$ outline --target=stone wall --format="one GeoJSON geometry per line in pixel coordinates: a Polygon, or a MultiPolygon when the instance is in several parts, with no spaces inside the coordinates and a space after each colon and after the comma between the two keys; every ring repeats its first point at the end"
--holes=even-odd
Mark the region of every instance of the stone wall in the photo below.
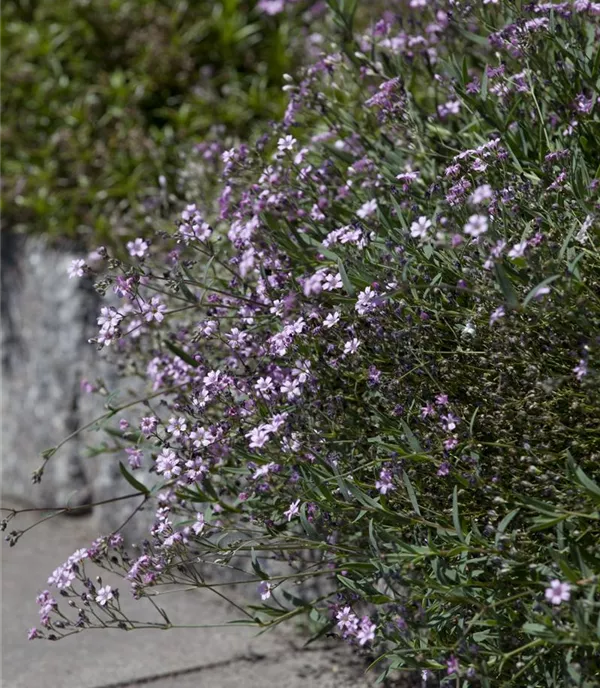
{"type": "MultiPolygon", "coordinates": [[[[111,390],[123,384],[117,378],[115,366],[104,360],[88,340],[97,334],[96,320],[100,303],[90,279],[68,279],[67,271],[71,261],[78,256],[74,252],[49,248],[41,238],[24,238],[2,231],[1,260],[2,387],[1,404],[2,457],[2,494],[37,507],[80,506],[132,492],[131,488],[120,475],[115,455],[89,457],[87,446],[102,442],[102,433],[87,431],[67,442],[46,464],[42,481],[33,485],[32,475],[43,463],[41,453],[106,411],[102,396],[87,393],[81,389],[81,380],[103,378],[111,390]]],[[[136,504],[129,500],[94,508],[93,512],[103,532],[109,532],[124,520],[136,504]]],[[[130,523],[129,533],[132,537],[137,530],[130,523]]],[[[138,522],[149,519],[142,515],[138,522]]]]}

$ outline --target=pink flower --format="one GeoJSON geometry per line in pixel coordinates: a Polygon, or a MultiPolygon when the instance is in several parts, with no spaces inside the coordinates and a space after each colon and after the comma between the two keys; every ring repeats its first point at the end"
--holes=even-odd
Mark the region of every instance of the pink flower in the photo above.
{"type": "Polygon", "coordinates": [[[564,601],[568,601],[570,598],[570,584],[561,582],[557,579],[555,579],[550,582],[549,586],[545,591],[545,599],[555,605],[559,605],[564,601]]]}
{"type": "Polygon", "coordinates": [[[168,308],[163,304],[158,296],[154,296],[148,304],[148,302],[142,303],[142,311],[147,322],[154,320],[161,323],[164,318],[164,313],[168,308]]]}
{"type": "Polygon", "coordinates": [[[337,625],[339,629],[353,635],[357,631],[359,622],[358,617],[354,614],[348,605],[336,613],[337,625]]]}
{"type": "Polygon", "coordinates": [[[133,241],[129,241],[127,244],[128,253],[133,257],[137,257],[142,258],[146,253],[149,247],[147,242],[141,238],[137,238],[133,241]]]}
{"type": "Polygon", "coordinates": [[[374,640],[375,636],[376,624],[372,623],[368,616],[364,616],[361,620],[359,629],[357,633],[356,632],[356,637],[360,645],[362,646],[371,641],[374,640]]]}

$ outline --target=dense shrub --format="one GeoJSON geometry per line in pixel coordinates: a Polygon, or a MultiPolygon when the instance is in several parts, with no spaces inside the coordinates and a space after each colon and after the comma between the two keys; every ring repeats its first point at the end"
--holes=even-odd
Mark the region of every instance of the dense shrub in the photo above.
{"type": "MultiPolygon", "coordinates": [[[[353,645],[369,648],[382,671],[420,669],[427,680],[466,686],[597,686],[600,642],[599,403],[600,260],[598,238],[600,137],[597,95],[600,73],[599,3],[412,2],[397,16],[389,12],[353,43],[349,8],[335,5],[338,21],[347,29],[344,51],[323,55],[298,82],[289,82],[287,111],[278,127],[252,145],[224,151],[219,216],[208,217],[194,204],[184,209],[175,234],[130,244],[131,263],[106,258],[109,271],[98,283],[99,291],[115,290],[124,306],[103,309],[97,345],[114,349],[132,371],[149,378],[153,393],[136,429],[122,425],[118,442],[130,465],[122,471],[140,498],[159,502],[151,538],[133,560],[116,534],[98,541],[55,571],[50,581],[80,609],[75,626],[67,626],[48,590],[40,596],[42,627],[31,636],[61,636],[95,624],[87,610],[92,607],[106,625],[130,625],[116,613],[114,590],[97,590],[85,574],[86,557],[126,574],[136,596],[151,596],[159,583],[205,584],[186,563],[195,560],[239,567],[242,553],[263,600],[247,609],[247,620],[265,627],[308,612],[318,634],[336,630],[353,645]],[[311,599],[284,586],[323,577],[335,588],[311,599]],[[151,491],[135,478],[148,468],[159,480],[151,491]],[[71,588],[77,578],[88,588],[83,605],[71,588]]],[[[74,277],[90,270],[82,261],[73,265],[74,277]]],[[[113,406],[103,421],[119,415],[113,406]]]]}
{"type": "Polygon", "coordinates": [[[254,122],[280,116],[282,75],[292,70],[300,54],[308,48],[308,23],[315,3],[298,2],[271,8],[264,3],[240,0],[189,2],[182,0],[104,1],[98,0],[27,0],[5,4],[3,15],[3,117],[2,200],[5,226],[45,232],[58,237],[89,237],[105,243],[115,234],[129,229],[154,206],[163,206],[173,188],[173,174],[178,165],[178,146],[183,142],[189,145],[218,122],[226,132],[247,133],[254,122]]]}

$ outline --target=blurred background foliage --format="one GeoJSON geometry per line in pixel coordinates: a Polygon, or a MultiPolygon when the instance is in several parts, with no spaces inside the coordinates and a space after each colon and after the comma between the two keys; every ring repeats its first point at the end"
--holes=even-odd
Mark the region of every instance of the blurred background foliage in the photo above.
{"type": "Polygon", "coordinates": [[[110,244],[123,235],[140,233],[139,221],[160,198],[168,200],[182,147],[188,148],[219,124],[219,135],[248,136],[257,123],[279,117],[284,105],[283,76],[299,62],[313,18],[320,12],[315,2],[296,2],[286,5],[285,11],[271,16],[253,1],[236,0],[15,0],[4,4],[2,22],[2,151],[2,211],[5,229],[43,233],[52,238],[79,239],[85,244],[110,244]]]}

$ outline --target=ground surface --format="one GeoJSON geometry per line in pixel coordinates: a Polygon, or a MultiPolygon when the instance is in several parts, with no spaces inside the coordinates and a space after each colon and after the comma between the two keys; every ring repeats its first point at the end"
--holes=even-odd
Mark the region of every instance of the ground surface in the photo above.
{"type": "MultiPolygon", "coordinates": [[[[36,596],[50,573],[77,548],[88,544],[98,535],[87,518],[64,517],[41,524],[31,531],[13,548],[2,542],[2,688],[43,688],[48,685],[63,688],[131,688],[139,686],[151,688],[272,688],[283,686],[287,688],[361,688],[373,685],[375,674],[368,680],[364,675],[364,661],[354,657],[342,643],[336,643],[302,649],[303,640],[292,627],[258,636],[254,628],[238,627],[135,631],[89,630],[54,643],[42,640],[27,641],[27,630],[38,623],[36,596]]],[[[165,596],[163,605],[174,624],[219,624],[241,616],[207,590],[165,596]]],[[[134,602],[129,596],[127,586],[101,571],[104,582],[122,588],[122,606],[133,611],[136,618],[156,619],[152,613],[144,614],[143,602],[134,602]]],[[[16,525],[22,528],[35,520],[21,515],[16,525]]],[[[3,506],[13,505],[5,500],[3,506]]]]}

